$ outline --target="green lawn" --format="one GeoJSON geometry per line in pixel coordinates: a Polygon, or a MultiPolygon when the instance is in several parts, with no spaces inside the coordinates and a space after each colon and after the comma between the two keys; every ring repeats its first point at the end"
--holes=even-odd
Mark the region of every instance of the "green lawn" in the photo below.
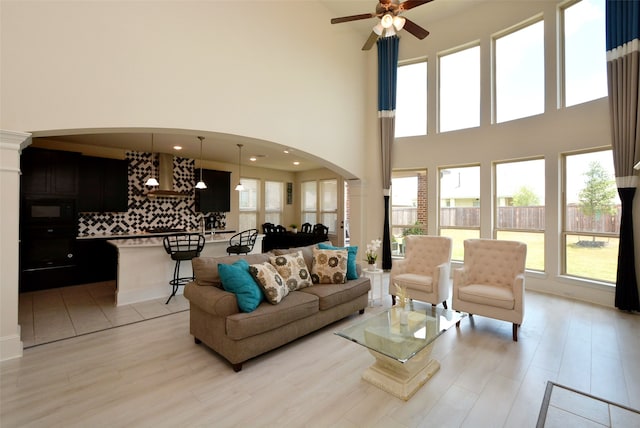
{"type": "MultiPolygon", "coordinates": [[[[576,244],[581,240],[591,240],[591,237],[569,235],[567,239],[567,274],[575,276],[615,283],[618,252],[618,238],[595,238],[603,243],[601,247],[584,247],[576,244]]],[[[526,268],[530,270],[544,271],[544,233],[506,232],[502,231],[498,233],[498,239],[523,241],[527,244],[527,259],[526,268]]],[[[471,230],[443,229],[441,235],[453,238],[452,259],[462,261],[464,255],[463,240],[471,238],[479,238],[479,232],[471,230]]]]}

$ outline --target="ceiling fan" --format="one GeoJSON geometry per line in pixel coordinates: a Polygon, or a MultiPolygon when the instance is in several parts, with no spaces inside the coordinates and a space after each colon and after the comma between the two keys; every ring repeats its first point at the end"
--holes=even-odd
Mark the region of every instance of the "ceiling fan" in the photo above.
{"type": "Polygon", "coordinates": [[[361,50],[369,50],[380,36],[387,37],[394,35],[403,28],[422,41],[429,33],[428,31],[407,18],[400,16],[402,12],[427,3],[433,0],[407,0],[401,3],[397,0],[379,0],[375,13],[368,13],[335,18],[331,19],[331,24],[341,23],[377,17],[381,21],[374,26],[371,34],[363,46],[361,50]]]}

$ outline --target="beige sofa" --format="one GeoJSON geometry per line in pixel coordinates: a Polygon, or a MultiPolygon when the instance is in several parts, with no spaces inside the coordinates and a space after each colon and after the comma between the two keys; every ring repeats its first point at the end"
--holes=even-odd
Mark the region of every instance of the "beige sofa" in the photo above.
{"type": "Polygon", "coordinates": [[[218,270],[218,263],[230,264],[243,257],[249,264],[269,262],[269,257],[301,250],[308,268],[311,273],[312,246],[283,250],[275,250],[271,253],[251,254],[244,256],[230,256],[213,258],[199,257],[192,260],[193,269],[195,280],[185,286],[184,295],[190,302],[190,331],[196,343],[203,342],[231,363],[236,372],[241,370],[243,363],[252,358],[279,347],[318,329],[357,312],[363,314],[368,304],[368,293],[371,287],[370,280],[362,276],[342,284],[318,284],[289,293],[280,303],[274,305],[266,301],[261,302],[255,311],[244,313],[239,310],[235,294],[223,290],[218,270]]]}

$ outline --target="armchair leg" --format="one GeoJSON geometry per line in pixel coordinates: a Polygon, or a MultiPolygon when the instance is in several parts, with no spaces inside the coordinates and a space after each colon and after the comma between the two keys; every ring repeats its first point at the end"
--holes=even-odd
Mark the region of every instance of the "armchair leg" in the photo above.
{"type": "Polygon", "coordinates": [[[444,308],[447,309],[448,309],[447,303],[446,300],[442,302],[444,308]]]}
{"type": "Polygon", "coordinates": [[[396,302],[396,297],[395,295],[391,295],[392,301],[392,306],[395,306],[396,302]]]}
{"type": "Polygon", "coordinates": [[[456,322],[456,328],[459,328],[460,324],[460,320],[456,322]]]}
{"type": "Polygon", "coordinates": [[[518,336],[518,329],[519,325],[515,323],[513,323],[513,327],[512,331],[513,335],[513,341],[516,342],[518,341],[517,334],[518,336]]]}

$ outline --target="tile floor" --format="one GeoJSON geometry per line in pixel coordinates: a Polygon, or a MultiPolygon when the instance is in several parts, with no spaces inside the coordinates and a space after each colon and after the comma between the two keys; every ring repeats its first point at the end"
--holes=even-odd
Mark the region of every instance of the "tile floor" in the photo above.
{"type": "Polygon", "coordinates": [[[19,297],[19,323],[21,327],[21,337],[25,348],[111,328],[188,310],[188,301],[181,295],[172,298],[169,304],[165,304],[166,298],[157,299],[123,306],[115,307],[115,280],[32,292],[21,293],[19,297]]]}
{"type": "Polygon", "coordinates": [[[538,421],[538,427],[552,428],[577,427],[609,427],[613,428],[640,427],[640,413],[633,410],[563,386],[549,382],[545,396],[545,402],[548,397],[548,405],[545,418],[538,421]]]}

